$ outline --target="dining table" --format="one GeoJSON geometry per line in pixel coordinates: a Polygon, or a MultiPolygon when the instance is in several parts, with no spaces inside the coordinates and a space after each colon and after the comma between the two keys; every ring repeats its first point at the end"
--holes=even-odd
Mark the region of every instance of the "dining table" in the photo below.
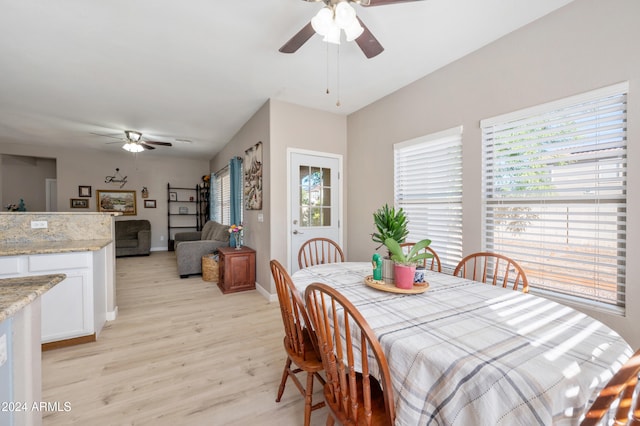
{"type": "Polygon", "coordinates": [[[634,352],[620,335],[601,322],[575,309],[540,296],[495,286],[429,270],[425,271],[426,291],[412,294],[398,293],[371,286],[372,263],[368,262],[346,262],[318,265],[296,271],[290,278],[303,296],[307,286],[315,282],[324,283],[336,289],[351,301],[373,329],[384,351],[392,378],[396,415],[395,425],[421,425],[576,425],[607,381],[634,352]]]}

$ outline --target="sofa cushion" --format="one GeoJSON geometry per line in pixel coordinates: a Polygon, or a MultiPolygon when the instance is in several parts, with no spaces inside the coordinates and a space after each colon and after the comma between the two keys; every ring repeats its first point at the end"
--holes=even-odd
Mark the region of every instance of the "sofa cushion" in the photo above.
{"type": "Polygon", "coordinates": [[[120,239],[121,240],[116,240],[116,247],[119,248],[134,248],[138,247],[138,240],[136,239],[128,239],[124,240],[120,239]]]}
{"type": "Polygon", "coordinates": [[[214,221],[208,221],[204,226],[202,230],[201,237],[202,240],[209,240],[222,241],[224,242],[229,241],[229,233],[228,231],[229,227],[214,221]]]}

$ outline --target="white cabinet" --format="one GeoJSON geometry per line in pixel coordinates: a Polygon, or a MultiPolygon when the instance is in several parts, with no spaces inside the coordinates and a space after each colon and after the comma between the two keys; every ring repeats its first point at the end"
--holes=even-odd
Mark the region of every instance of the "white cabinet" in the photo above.
{"type": "Polygon", "coordinates": [[[41,337],[43,343],[47,343],[95,334],[98,335],[106,320],[106,288],[104,276],[106,256],[103,249],[96,251],[46,254],[0,257],[0,276],[7,277],[58,274],[65,274],[67,278],[42,295],[41,337]]]}

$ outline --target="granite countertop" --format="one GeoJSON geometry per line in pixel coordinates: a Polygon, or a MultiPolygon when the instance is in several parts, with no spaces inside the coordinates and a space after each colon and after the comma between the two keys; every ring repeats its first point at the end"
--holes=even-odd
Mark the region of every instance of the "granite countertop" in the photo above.
{"type": "Polygon", "coordinates": [[[78,240],[56,241],[40,241],[26,242],[0,243],[0,256],[10,256],[36,254],[44,254],[61,253],[85,251],[98,251],[113,241],[109,239],[96,239],[94,240],[78,240]]]}
{"type": "Polygon", "coordinates": [[[0,322],[4,321],[32,302],[54,286],[65,279],[67,275],[61,274],[52,275],[30,276],[4,279],[0,279],[0,322]]]}

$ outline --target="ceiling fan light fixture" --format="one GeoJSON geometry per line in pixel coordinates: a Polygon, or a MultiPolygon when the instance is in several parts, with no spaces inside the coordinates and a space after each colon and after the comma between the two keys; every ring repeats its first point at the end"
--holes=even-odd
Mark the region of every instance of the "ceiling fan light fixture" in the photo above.
{"type": "Polygon", "coordinates": [[[340,41],[341,31],[337,24],[333,21],[332,22],[326,35],[324,36],[323,41],[330,43],[339,45],[340,41]]]}
{"type": "Polygon", "coordinates": [[[326,6],[321,9],[318,12],[311,20],[311,24],[314,31],[318,34],[326,37],[333,22],[333,10],[326,6]]]}
{"type": "Polygon", "coordinates": [[[141,152],[145,149],[138,143],[134,142],[129,142],[125,143],[122,148],[127,151],[134,153],[141,152]]]}
{"type": "Polygon", "coordinates": [[[348,42],[353,41],[359,37],[364,31],[364,29],[360,24],[357,19],[355,20],[354,20],[353,24],[348,27],[344,28],[345,35],[348,42]]]}
{"type": "Polygon", "coordinates": [[[141,138],[142,134],[139,132],[127,130],[126,129],[125,134],[128,140],[134,142],[138,142],[141,138]]]}
{"type": "Polygon", "coordinates": [[[335,7],[335,17],[334,19],[336,23],[341,29],[345,29],[351,26],[355,23],[357,23],[356,14],[355,10],[349,3],[345,1],[340,1],[335,7]]]}

